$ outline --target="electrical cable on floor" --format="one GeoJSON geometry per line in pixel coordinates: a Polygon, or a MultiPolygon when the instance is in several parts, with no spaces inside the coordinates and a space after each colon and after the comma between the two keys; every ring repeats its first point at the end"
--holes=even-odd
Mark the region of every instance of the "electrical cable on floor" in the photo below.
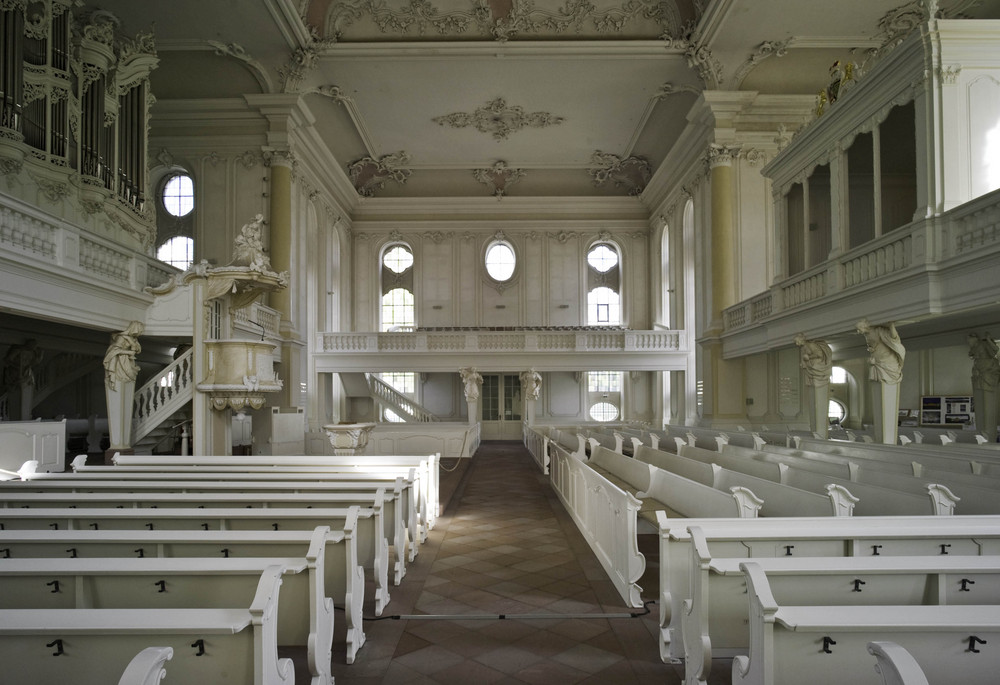
{"type": "MultiPolygon", "coordinates": [[[[651,613],[649,608],[649,604],[656,604],[656,600],[648,600],[643,603],[643,611],[639,612],[617,613],[595,613],[573,614],[547,613],[495,614],[404,614],[373,617],[363,616],[362,620],[366,621],[401,620],[542,620],[565,619],[627,619],[640,618],[651,613]]],[[[345,611],[342,607],[337,606],[336,610],[345,611]]]]}

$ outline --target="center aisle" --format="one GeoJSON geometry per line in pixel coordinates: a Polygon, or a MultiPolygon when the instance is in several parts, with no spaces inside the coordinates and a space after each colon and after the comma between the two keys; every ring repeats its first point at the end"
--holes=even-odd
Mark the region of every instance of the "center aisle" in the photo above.
{"type": "MultiPolygon", "coordinates": [[[[549,685],[654,683],[664,685],[681,682],[679,668],[661,663],[656,642],[658,607],[650,605],[651,614],[637,618],[603,618],[599,614],[629,614],[628,610],[525,447],[517,442],[483,443],[458,483],[448,483],[449,475],[442,472],[442,492],[450,485],[455,492],[400,586],[391,588],[391,600],[384,615],[428,615],[427,619],[365,621],[368,640],[353,665],[346,666],[335,643],[333,670],[338,685],[461,684],[478,685],[528,683],[549,685]],[[545,615],[539,618],[517,619],[517,614],[545,615]],[[479,619],[462,619],[469,615],[491,616],[479,619]]],[[[654,584],[645,594],[646,599],[656,599],[654,584]]],[[[655,569],[647,569],[647,578],[655,579],[655,569]]],[[[372,615],[368,601],[365,615],[372,615]]]]}

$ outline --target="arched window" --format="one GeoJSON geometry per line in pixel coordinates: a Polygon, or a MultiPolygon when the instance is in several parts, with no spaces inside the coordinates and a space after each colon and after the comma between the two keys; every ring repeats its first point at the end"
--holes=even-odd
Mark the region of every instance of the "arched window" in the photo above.
{"type": "Polygon", "coordinates": [[[161,261],[183,270],[187,269],[193,261],[193,254],[194,242],[192,238],[185,236],[175,236],[164,243],[157,249],[157,259],[161,261]]]}
{"type": "Polygon", "coordinates": [[[399,330],[411,330],[415,325],[415,300],[413,290],[413,280],[414,258],[412,251],[404,244],[392,244],[384,251],[381,260],[381,285],[380,330],[384,331],[399,330]]]}
{"type": "Polygon", "coordinates": [[[395,288],[382,296],[382,330],[387,331],[412,329],[415,323],[414,318],[415,307],[413,294],[404,288],[395,288]]]}
{"type": "Polygon", "coordinates": [[[587,282],[588,286],[587,303],[587,324],[594,326],[621,326],[622,320],[620,289],[620,259],[618,249],[610,243],[601,242],[593,245],[587,255],[587,282]]]}

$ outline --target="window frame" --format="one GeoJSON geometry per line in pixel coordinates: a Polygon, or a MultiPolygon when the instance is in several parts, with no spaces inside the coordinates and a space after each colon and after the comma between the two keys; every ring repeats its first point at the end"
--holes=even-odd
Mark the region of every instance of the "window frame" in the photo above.
{"type": "Polygon", "coordinates": [[[415,274],[417,257],[413,248],[410,244],[402,240],[395,239],[388,242],[379,250],[379,255],[376,267],[378,276],[379,292],[376,315],[377,329],[381,332],[391,332],[391,328],[396,328],[401,326],[415,329],[417,325],[417,314],[415,284],[416,280],[415,274]],[[395,304],[386,305],[385,298],[396,290],[402,290],[409,294],[412,301],[409,305],[412,313],[412,323],[393,323],[390,327],[386,323],[386,307],[406,306],[395,304]],[[401,248],[407,251],[412,258],[409,266],[398,272],[387,264],[387,256],[397,248],[401,248]]]}
{"type": "Polygon", "coordinates": [[[157,197],[159,204],[167,215],[177,220],[181,220],[189,218],[195,210],[196,206],[196,197],[194,177],[187,170],[178,169],[166,175],[161,183],[157,197]],[[167,197],[168,199],[167,190],[174,181],[179,181],[186,178],[190,183],[191,187],[190,196],[182,194],[172,195],[168,197],[175,197],[179,202],[185,198],[190,197],[190,208],[187,212],[181,213],[175,213],[168,204],[167,197]]]}
{"type": "Polygon", "coordinates": [[[522,260],[518,249],[512,241],[500,231],[483,244],[480,262],[482,266],[484,280],[500,293],[517,283],[520,277],[522,260]],[[496,278],[489,271],[488,258],[492,249],[499,246],[503,246],[509,249],[513,259],[513,265],[509,277],[503,280],[496,278]]]}
{"type": "Polygon", "coordinates": [[[624,256],[621,247],[606,234],[602,234],[588,245],[582,260],[583,275],[585,284],[583,308],[586,325],[597,327],[622,327],[626,325],[623,285],[624,256]],[[603,271],[591,263],[591,254],[604,247],[616,256],[616,262],[603,271]],[[605,296],[595,302],[597,290],[606,289],[617,295],[617,303],[610,301],[605,296]],[[611,308],[617,307],[617,317],[612,316],[611,308]]]}

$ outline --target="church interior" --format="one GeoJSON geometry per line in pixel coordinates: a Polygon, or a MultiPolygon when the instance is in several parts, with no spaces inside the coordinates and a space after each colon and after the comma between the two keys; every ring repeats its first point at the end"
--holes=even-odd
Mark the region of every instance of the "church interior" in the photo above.
{"type": "MultiPolygon", "coordinates": [[[[0,5],[0,451],[0,471],[15,477],[28,452],[43,472],[65,472],[76,454],[95,467],[119,455],[329,457],[365,449],[376,455],[438,454],[470,471],[482,446],[523,443],[548,477],[549,454],[615,449],[611,429],[714,449],[788,437],[849,439],[874,444],[998,442],[1000,295],[1000,0],[626,0],[170,0],[1,0],[0,5]]],[[[435,682],[430,671],[387,665],[364,682],[435,682]]],[[[632,664],[622,682],[707,682],[632,664]]],[[[610,591],[635,609],[630,578],[610,591]]],[[[581,529],[565,490],[555,494],[581,529]]]]}

